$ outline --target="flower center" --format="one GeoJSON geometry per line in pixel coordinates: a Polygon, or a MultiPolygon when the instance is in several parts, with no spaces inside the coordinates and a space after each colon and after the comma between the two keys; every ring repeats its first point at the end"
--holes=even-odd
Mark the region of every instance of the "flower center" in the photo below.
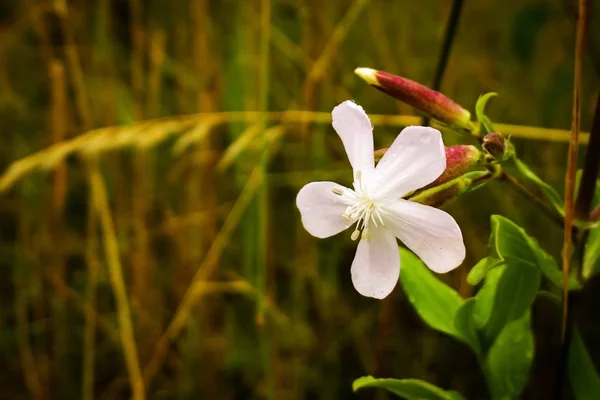
{"type": "Polygon", "coordinates": [[[359,236],[368,241],[371,237],[369,226],[372,223],[374,227],[383,226],[384,222],[382,218],[382,211],[376,200],[371,197],[367,188],[361,180],[361,175],[359,170],[357,174],[357,179],[354,184],[355,190],[343,190],[336,188],[332,192],[343,197],[348,206],[342,216],[347,222],[356,221],[355,229],[351,236],[352,240],[357,240],[359,236]]]}

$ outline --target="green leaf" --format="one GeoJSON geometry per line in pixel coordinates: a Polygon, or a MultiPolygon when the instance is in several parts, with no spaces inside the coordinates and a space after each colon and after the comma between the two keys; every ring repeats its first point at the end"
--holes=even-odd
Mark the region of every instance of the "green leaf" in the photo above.
{"type": "Polygon", "coordinates": [[[562,200],[559,194],[555,191],[553,187],[543,181],[524,163],[517,158],[515,156],[514,159],[515,165],[521,174],[526,178],[538,186],[552,205],[560,214],[564,216],[564,205],[562,200]]]}
{"type": "Polygon", "coordinates": [[[589,235],[585,247],[582,270],[582,275],[586,280],[589,279],[600,272],[600,224],[589,231],[589,235]]]}
{"type": "Polygon", "coordinates": [[[481,124],[481,131],[482,135],[496,131],[491,121],[485,114],[485,109],[488,101],[493,97],[497,96],[497,93],[493,92],[490,92],[479,97],[476,103],[475,109],[477,121],[481,124]]]}
{"type": "MultiPolygon", "coordinates": [[[[590,229],[588,238],[585,246],[582,270],[582,276],[587,280],[600,272],[600,223],[595,228],[590,229]]],[[[594,198],[592,202],[592,206],[595,207],[600,203],[600,180],[596,182],[594,198]]],[[[577,183],[579,183],[583,171],[578,171],[578,178],[577,183]]]]}
{"type": "MultiPolygon", "coordinates": [[[[491,216],[492,233],[490,239],[490,254],[489,258],[496,259],[508,263],[519,263],[533,267],[537,267],[544,276],[558,288],[562,288],[563,284],[563,276],[555,260],[540,247],[537,240],[527,234],[525,230],[506,218],[498,215],[491,216]]],[[[580,285],[574,277],[569,280],[569,286],[572,290],[580,287],[580,285]]]]}
{"type": "Polygon", "coordinates": [[[479,284],[484,278],[488,271],[488,258],[486,257],[479,261],[476,265],[472,267],[467,276],[467,282],[473,286],[479,284]]]}
{"type": "Polygon", "coordinates": [[[488,356],[485,363],[490,383],[490,388],[493,398],[498,399],[509,398],[513,398],[519,395],[523,390],[526,385],[534,355],[534,338],[530,326],[530,314],[528,311],[524,316],[510,323],[503,328],[489,350],[488,356]]]}
{"type": "Polygon", "coordinates": [[[493,268],[502,263],[497,260],[486,257],[479,261],[469,272],[467,276],[467,281],[470,285],[474,286],[480,283],[484,278],[487,273],[493,268]]]}
{"type": "Polygon", "coordinates": [[[456,313],[454,323],[456,328],[465,341],[478,356],[481,354],[481,347],[477,333],[476,324],[474,318],[474,310],[476,302],[476,298],[468,298],[463,304],[456,313]]]}
{"type": "Polygon", "coordinates": [[[491,120],[485,115],[484,114],[481,118],[481,123],[482,129],[481,134],[484,136],[488,134],[488,133],[492,133],[496,131],[496,130],[491,120]]]}
{"type": "Polygon", "coordinates": [[[474,323],[482,330],[486,344],[490,344],[507,324],[522,317],[533,302],[537,294],[540,281],[540,274],[538,269],[518,263],[513,262],[498,266],[489,272],[486,277],[482,289],[477,293],[474,311],[474,323]]]}
{"type": "Polygon", "coordinates": [[[401,266],[400,281],[409,300],[419,315],[430,327],[463,340],[461,336],[454,326],[454,319],[458,309],[462,306],[463,302],[462,298],[451,288],[439,280],[425,265],[422,261],[411,252],[405,249],[400,248],[401,266]]]}
{"type": "Polygon", "coordinates": [[[504,271],[504,264],[500,264],[498,267],[490,271],[485,277],[484,283],[475,296],[476,301],[472,311],[473,313],[473,321],[477,329],[478,330],[482,330],[490,319],[494,306],[498,282],[504,271]]]}
{"type": "Polygon", "coordinates": [[[357,391],[364,388],[380,388],[388,390],[388,391],[406,399],[423,400],[461,400],[465,399],[458,392],[444,390],[427,382],[415,379],[390,379],[392,378],[377,379],[371,376],[367,376],[356,379],[353,383],[353,391],[357,391]]]}
{"type": "Polygon", "coordinates": [[[571,340],[569,348],[568,371],[570,381],[573,393],[576,400],[593,400],[597,399],[600,392],[600,377],[587,351],[579,332],[575,327],[571,340]]]}

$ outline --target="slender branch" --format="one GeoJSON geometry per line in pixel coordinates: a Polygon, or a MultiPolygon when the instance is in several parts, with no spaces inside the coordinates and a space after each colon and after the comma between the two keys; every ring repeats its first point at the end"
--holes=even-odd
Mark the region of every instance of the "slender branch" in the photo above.
{"type": "Polygon", "coordinates": [[[477,178],[473,179],[472,184],[473,186],[478,185],[480,185],[475,188],[477,188],[481,187],[483,183],[485,183],[490,180],[490,179],[495,177],[495,175],[491,172],[487,172],[487,173],[477,178]]]}
{"type": "MultiPolygon", "coordinates": [[[[463,0],[454,0],[452,6],[446,27],[443,42],[438,60],[431,89],[438,91],[440,90],[443,77],[445,73],[447,66],[451,49],[455,38],[464,2],[463,0]]],[[[430,117],[425,117],[422,124],[428,126],[430,123],[430,117]]]]}
{"type": "Polygon", "coordinates": [[[589,214],[594,196],[600,165],[600,93],[596,101],[595,112],[590,133],[589,141],[586,153],[584,167],[575,207],[575,218],[585,220],[589,219],[589,214]]]}
{"type": "Polygon", "coordinates": [[[584,49],[586,24],[586,12],[587,0],[579,0],[579,9],[575,49],[575,57],[573,99],[572,122],[572,129],[569,146],[567,166],[567,172],[565,178],[565,210],[564,233],[563,260],[563,311],[561,337],[564,343],[567,327],[568,301],[568,281],[570,266],[572,238],[572,230],[574,215],[574,189],[577,166],[578,146],[579,146],[578,139],[580,124],[580,95],[582,62],[584,49]]]}
{"type": "MultiPolygon", "coordinates": [[[[592,35],[587,38],[586,53],[597,75],[600,75],[600,42],[596,36],[592,35]]],[[[573,20],[576,24],[578,13],[578,2],[570,0],[562,0],[564,10],[568,18],[573,20]]],[[[593,0],[588,0],[587,15],[587,21],[594,21],[594,8],[592,5],[593,0]]]]}
{"type": "Polygon", "coordinates": [[[568,155],[567,170],[565,177],[565,211],[563,257],[563,290],[561,336],[562,346],[560,352],[557,382],[558,388],[556,394],[558,398],[562,398],[567,387],[569,345],[574,326],[573,315],[574,302],[569,301],[568,283],[570,274],[573,220],[575,216],[574,189],[577,166],[577,159],[579,143],[578,139],[580,126],[580,95],[582,62],[583,58],[587,17],[587,0],[579,0],[579,8],[575,48],[575,57],[573,95],[572,124],[568,155]]]}
{"type": "Polygon", "coordinates": [[[561,215],[556,212],[556,210],[543,201],[526,187],[515,177],[505,172],[502,172],[501,179],[511,184],[514,189],[519,193],[529,200],[552,220],[560,226],[564,226],[564,221],[561,215]]]}

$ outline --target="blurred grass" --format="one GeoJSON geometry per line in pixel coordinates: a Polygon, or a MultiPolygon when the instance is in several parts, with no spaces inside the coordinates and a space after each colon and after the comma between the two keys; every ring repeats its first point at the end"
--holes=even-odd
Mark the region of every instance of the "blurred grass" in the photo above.
{"type": "MultiPolygon", "coordinates": [[[[355,250],[346,235],[320,241],[309,236],[301,226],[293,199],[301,186],[314,179],[348,180],[348,166],[340,143],[330,125],[330,109],[349,97],[363,105],[374,121],[377,147],[388,146],[403,125],[420,123],[409,107],[390,100],[352,75],[357,65],[387,70],[430,84],[451,2],[437,0],[409,1],[359,0],[334,2],[267,0],[246,2],[195,0],[154,1],[10,0],[0,6],[0,122],[3,144],[0,150],[0,263],[7,279],[0,281],[0,398],[71,399],[174,398],[348,398],[353,378],[366,374],[426,379],[478,399],[487,396],[475,362],[460,344],[427,329],[416,317],[399,289],[382,303],[359,297],[352,287],[348,270],[355,250]]],[[[562,191],[571,103],[573,23],[570,9],[559,0],[495,2],[467,2],[441,90],[469,109],[482,92],[499,91],[488,111],[505,134],[512,134],[518,153],[546,180],[562,191]]],[[[504,214],[538,237],[544,248],[559,256],[561,230],[499,182],[457,200],[449,209],[462,226],[469,253],[463,268],[442,278],[467,297],[473,290],[464,281],[466,269],[486,253],[489,214],[504,214]]],[[[583,72],[582,129],[587,130],[599,82],[597,48],[591,47],[583,72]]],[[[544,394],[546,370],[527,390],[544,394]]],[[[445,131],[445,144],[461,143],[465,138],[445,131]]],[[[541,331],[540,343],[552,342],[554,333],[541,331]]],[[[590,41],[595,44],[598,24],[591,23],[590,41]]]]}

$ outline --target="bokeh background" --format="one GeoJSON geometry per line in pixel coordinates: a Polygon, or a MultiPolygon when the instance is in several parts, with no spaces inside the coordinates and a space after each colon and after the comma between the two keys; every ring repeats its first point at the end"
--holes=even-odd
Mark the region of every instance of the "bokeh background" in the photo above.
{"type": "MultiPolygon", "coordinates": [[[[126,399],[131,395],[129,375],[144,377],[150,399],[290,399],[387,398],[383,392],[351,393],[352,379],[365,375],[423,379],[477,400],[489,397],[475,359],[465,346],[426,327],[411,308],[400,286],[384,301],[362,298],[352,287],[349,271],[355,245],[345,233],[326,240],[314,239],[303,230],[295,204],[295,193],[307,182],[326,179],[348,183],[350,172],[343,148],[329,121],[332,107],[352,98],[382,122],[375,126],[376,147],[387,147],[405,123],[418,123],[416,111],[369,87],[352,73],[359,66],[381,69],[432,85],[453,1],[435,0],[296,0],[235,1],[231,0],[3,0],[0,7],[0,229],[0,399],[126,399]]],[[[465,1],[440,89],[471,111],[479,94],[498,91],[487,112],[495,121],[515,125],[512,139],[522,159],[543,178],[562,192],[571,115],[576,2],[568,0],[465,1]],[[520,126],[556,128],[552,133],[522,138],[520,126]]],[[[486,255],[490,214],[498,213],[514,220],[538,239],[545,250],[559,257],[563,230],[501,182],[494,182],[446,207],[462,227],[469,255],[462,267],[441,278],[466,297],[475,291],[464,281],[470,266],[486,255]]],[[[559,332],[557,311],[542,302],[534,307],[537,357],[524,398],[549,398],[559,332]]],[[[600,82],[600,7],[594,1],[583,71],[582,129],[588,131],[600,82]]],[[[470,138],[446,131],[445,144],[474,143],[470,138]]]]}

